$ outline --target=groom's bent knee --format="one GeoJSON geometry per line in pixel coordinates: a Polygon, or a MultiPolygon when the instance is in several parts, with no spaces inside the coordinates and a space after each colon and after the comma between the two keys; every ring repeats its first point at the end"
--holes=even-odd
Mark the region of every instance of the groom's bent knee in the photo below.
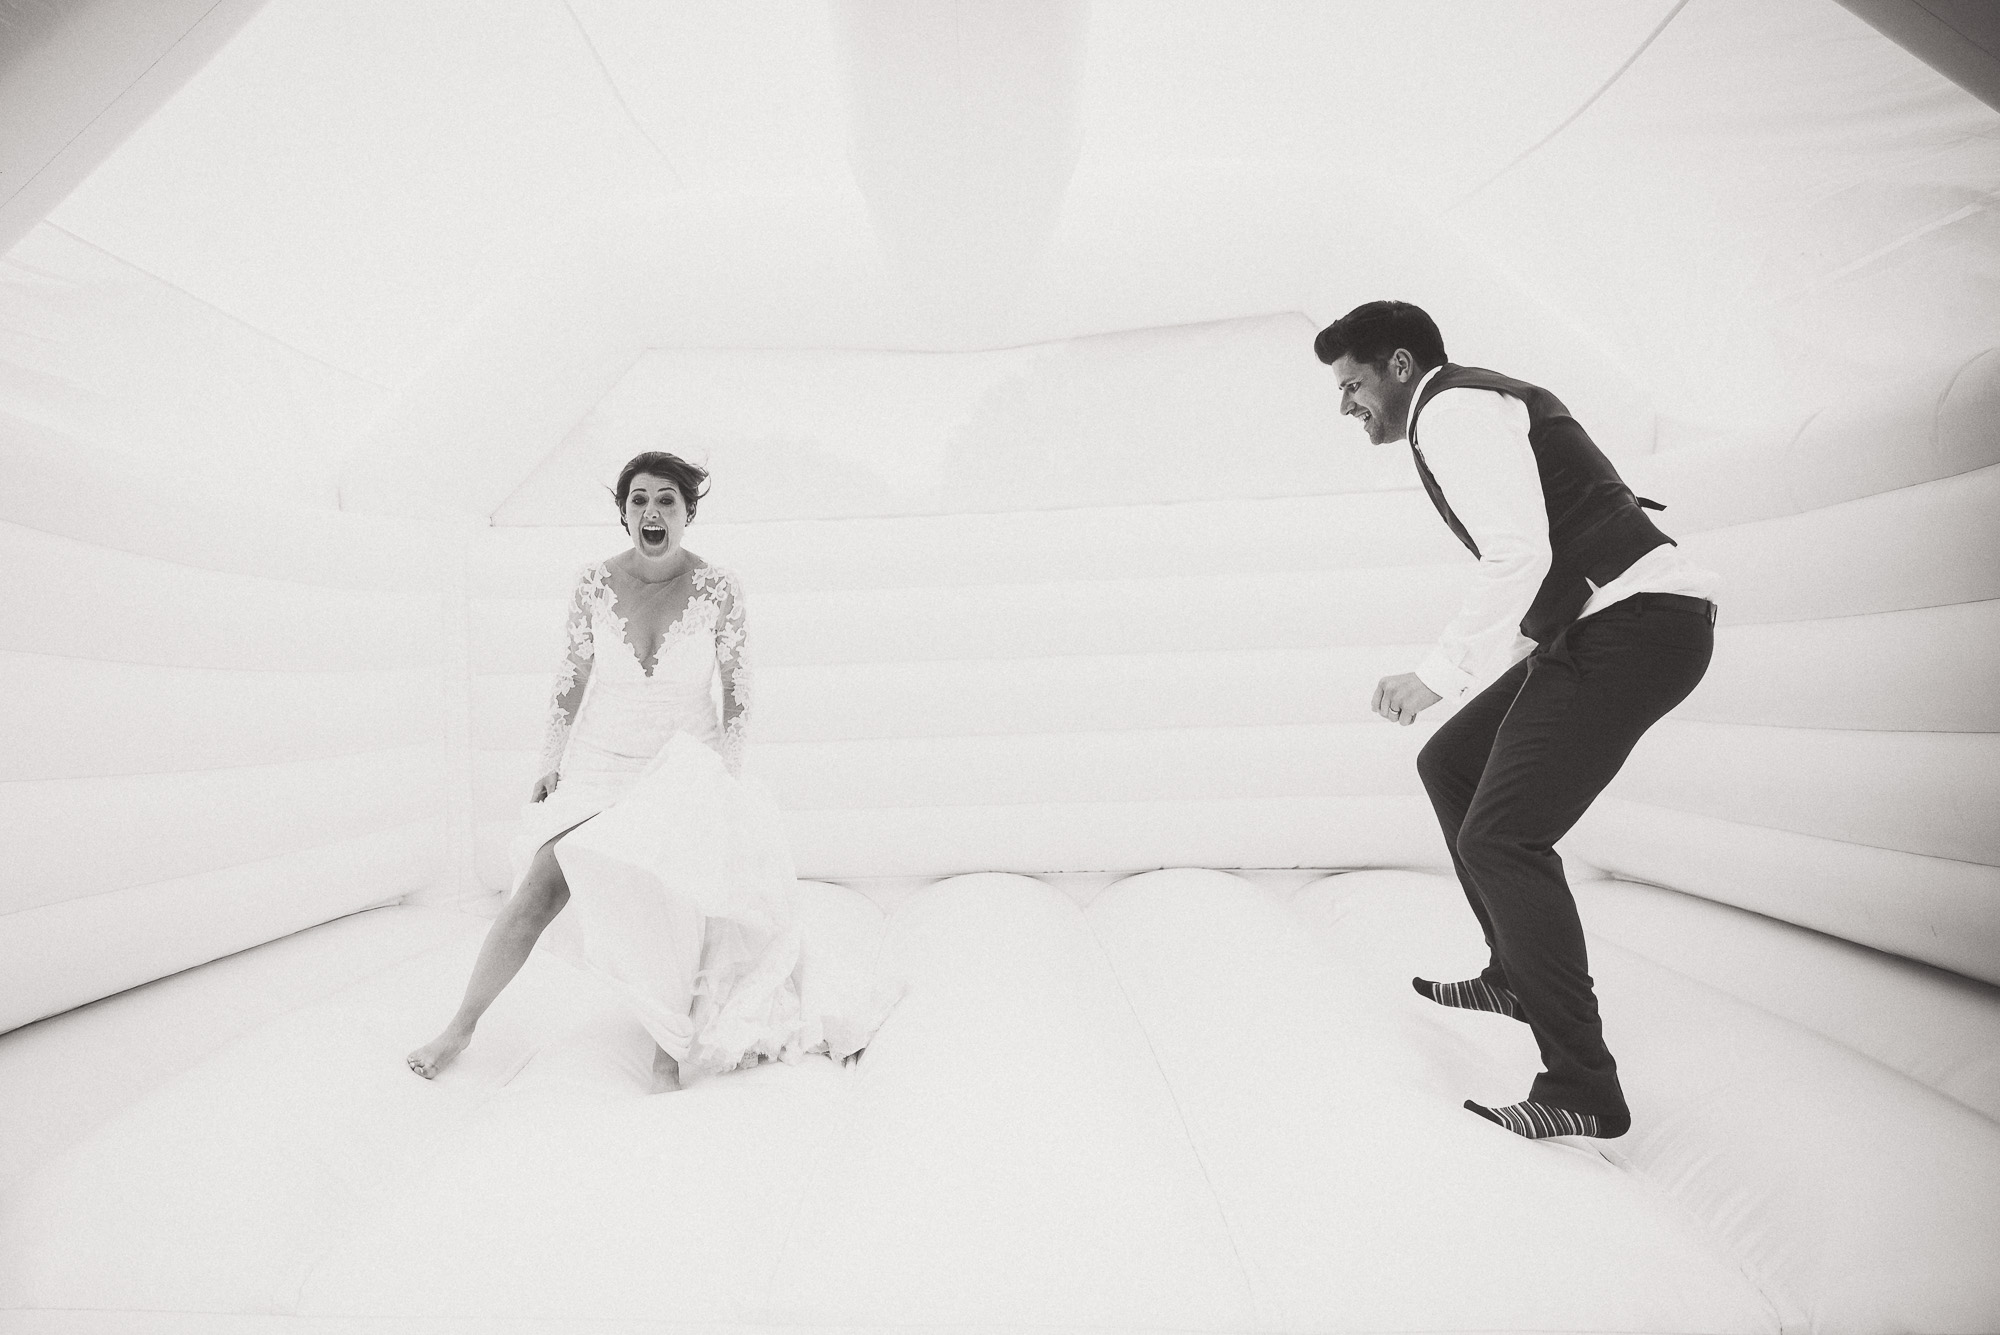
{"type": "Polygon", "coordinates": [[[1420,781],[1426,792],[1435,797],[1464,787],[1454,763],[1456,757],[1447,734],[1441,731],[1432,736],[1419,751],[1415,762],[1420,781]]]}
{"type": "Polygon", "coordinates": [[[1502,873],[1535,855],[1534,839],[1518,830],[1511,828],[1504,815],[1483,807],[1475,807],[1461,826],[1454,847],[1464,865],[1479,878],[1483,889],[1490,879],[1496,888],[1502,888],[1510,882],[1502,873]]]}

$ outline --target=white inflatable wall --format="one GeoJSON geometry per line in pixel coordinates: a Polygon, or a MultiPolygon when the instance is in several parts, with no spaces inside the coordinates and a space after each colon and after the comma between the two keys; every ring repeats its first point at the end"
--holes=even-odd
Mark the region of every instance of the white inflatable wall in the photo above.
{"type": "MultiPolygon", "coordinates": [[[[1314,326],[1296,317],[1087,340],[1095,352],[1051,348],[1012,374],[957,371],[959,402],[925,407],[954,434],[928,453],[893,439],[870,457],[860,443],[893,434],[915,390],[880,372],[865,412],[836,401],[856,369],[830,357],[706,358],[700,375],[757,404],[809,373],[825,410],[780,435],[703,433],[693,376],[652,371],[653,395],[625,388],[512,498],[474,563],[474,723],[482,875],[503,885],[505,834],[530,772],[565,584],[577,565],[622,543],[616,527],[573,522],[607,510],[602,483],[630,449],[692,437],[716,469],[715,495],[689,543],[747,575],[763,672],[757,767],[780,794],[807,874],[836,878],[1005,870],[1122,870],[1173,864],[1245,867],[1443,865],[1443,849],[1411,764],[1429,729],[1387,730],[1365,710],[1374,678],[1407,667],[1452,608],[1471,568],[1411,483],[1406,455],[1343,440],[1317,385],[1289,375],[1314,326]],[[1071,410],[1053,444],[1017,427],[1027,400],[1071,410]],[[858,517],[729,523],[729,515],[801,505],[858,517]],[[1062,510],[1033,506],[1036,489],[1061,476],[1060,498],[1126,499],[1062,510]],[[1324,495],[1260,496],[1278,477],[1308,478],[1324,495]],[[1113,382],[1093,395],[1058,369],[1073,361],[1113,382]],[[883,467],[885,455],[932,482],[915,487],[883,467]],[[983,451],[984,480],[967,465],[967,442],[983,451]],[[1200,358],[1221,370],[1186,389],[1200,358]],[[527,528],[538,511],[568,523],[527,528]]],[[[1725,577],[1724,614],[1712,677],[1648,742],[1566,849],[1585,864],[1734,904],[1982,979],[2000,982],[2000,747],[1988,682],[2000,664],[2000,571],[1990,554],[2000,492],[2000,353],[1987,353],[1821,412],[1792,436],[1641,454],[1607,437],[1638,490],[1670,505],[1663,524],[1725,577]]]]}
{"type": "MultiPolygon", "coordinates": [[[[504,890],[507,834],[532,774],[566,583],[581,563],[619,549],[603,488],[629,450],[660,441],[709,456],[716,488],[690,544],[748,579],[761,677],[755,766],[787,811],[802,872],[831,879],[1153,867],[1439,867],[1444,851],[1411,764],[1429,728],[1383,728],[1365,709],[1371,681],[1408,665],[1453,606],[1471,568],[1410,483],[1405,457],[1342,438],[1305,348],[1314,323],[1297,315],[1093,339],[1014,354],[928,356],[922,378],[883,368],[844,405],[826,388],[854,371],[833,354],[718,359],[700,369],[779,384],[817,360],[825,414],[785,436],[749,432],[699,452],[635,383],[664,378],[644,361],[470,543],[457,526],[251,503],[82,465],[20,425],[10,443],[8,675],[13,861],[5,1021],[16,1024],[358,907],[421,891],[504,890]],[[907,470],[861,448],[900,430],[907,470]],[[1018,429],[1067,411],[1071,440],[1018,429]],[[934,422],[949,424],[949,448],[923,448],[934,422]],[[785,518],[806,505],[852,518],[785,518]],[[1321,494],[1274,494],[1300,476],[1321,494]]],[[[1990,353],[1816,417],[1795,437],[1623,456],[1634,485],[1669,504],[1665,525],[1727,579],[1716,663],[1703,689],[1654,733],[1564,850],[1581,864],[1723,901],[1987,981],[2000,981],[1995,716],[1987,682],[2000,664],[1991,534],[2000,500],[2000,354],[1990,353]]]]}
{"type": "Polygon", "coordinates": [[[391,902],[444,880],[446,692],[441,668],[453,651],[436,579],[410,576],[439,566],[439,536],[310,504],[252,506],[204,495],[160,475],[87,466],[69,445],[12,422],[0,434],[0,565],[0,788],[6,803],[0,850],[0,1029],[10,1028],[366,906],[391,902]]]}
{"type": "Polygon", "coordinates": [[[1571,841],[1584,857],[1618,873],[1720,900],[1992,982],[2000,982],[2000,705],[2000,564],[1993,553],[2000,509],[2000,351],[1991,351],[1903,385],[1870,389],[1813,417],[1796,435],[1731,448],[1657,454],[1627,468],[1640,491],[1678,502],[1664,521],[1728,580],[1714,666],[1697,693],[1653,732],[1571,841]]]}
{"type": "MultiPolygon", "coordinates": [[[[688,394],[613,392],[629,409],[588,422],[506,504],[472,564],[473,716],[480,866],[489,887],[503,885],[506,835],[532,774],[567,586],[579,564],[623,546],[605,489],[628,454],[660,440],[710,461],[714,489],[688,545],[745,575],[760,696],[752,763],[787,812],[803,874],[831,878],[1208,866],[1427,865],[1443,853],[1410,764],[1419,736],[1371,726],[1367,691],[1448,618],[1463,572],[1448,565],[1454,544],[1411,493],[1351,489],[1407,483],[1408,463],[1341,438],[1303,315],[1095,338],[995,355],[706,355],[700,374],[729,383],[741,427],[709,434],[688,394]]],[[[682,388],[683,376],[641,363],[630,378],[682,388]]]]}

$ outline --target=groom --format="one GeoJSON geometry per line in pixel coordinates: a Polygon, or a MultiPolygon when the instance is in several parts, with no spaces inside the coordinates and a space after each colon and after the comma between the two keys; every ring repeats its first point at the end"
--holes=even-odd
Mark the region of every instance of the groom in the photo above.
{"type": "Polygon", "coordinates": [[[1464,1107],[1525,1137],[1623,1135],[1631,1120],[1601,1026],[1576,907],[1553,847],[1616,774],[1640,736],[1699,683],[1712,654],[1716,576],[1690,562],[1654,524],[1607,459],[1555,395],[1521,380],[1448,362],[1439,330],[1424,310],[1404,302],[1378,301],[1361,305],[1317,334],[1315,354],[1339,376],[1343,415],[1356,416],[1372,444],[1408,440],[1422,484],[1446,525],[1479,561],[1474,583],[1434,649],[1414,671],[1381,679],[1373,694],[1376,713],[1405,726],[1439,700],[1461,698],[1479,679],[1501,674],[1440,727],[1418,755],[1418,772],[1439,819],[1458,877],[1489,948],[1489,964],[1477,978],[1458,982],[1413,981],[1419,993],[1441,1005],[1500,1013],[1529,1024],[1545,1065],[1525,1101],[1493,1109],[1468,1100],[1464,1107]]]}

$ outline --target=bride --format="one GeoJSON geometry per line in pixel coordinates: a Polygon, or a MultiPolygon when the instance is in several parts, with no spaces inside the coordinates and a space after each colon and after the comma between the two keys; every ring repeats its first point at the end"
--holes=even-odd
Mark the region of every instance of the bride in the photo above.
{"type": "Polygon", "coordinates": [[[557,675],[539,777],[514,844],[515,889],[485,939],[458,1011],[438,1037],[407,1055],[410,1070],[431,1079],[465,1049],[481,1016],[518,971],[546,927],[572,901],[584,962],[631,1008],[657,1044],[652,1069],[661,1089],[678,1088],[684,1076],[821,1053],[842,1061],[858,1055],[887,1011],[883,993],[834,986],[838,961],[815,960],[799,919],[796,879],[774,808],[756,785],[739,780],[751,687],[742,586],[733,572],[708,564],[681,544],[705,490],[706,471],[669,453],[647,452],[632,459],[619,474],[614,496],[632,547],[582,570],[569,600],[566,657],[557,675]],[[720,712],[709,688],[720,675],[720,712]]]}

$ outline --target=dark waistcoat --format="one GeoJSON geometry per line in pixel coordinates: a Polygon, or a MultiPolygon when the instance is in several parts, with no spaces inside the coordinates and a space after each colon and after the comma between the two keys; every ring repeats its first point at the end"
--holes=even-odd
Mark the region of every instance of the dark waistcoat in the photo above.
{"type": "Polygon", "coordinates": [[[1519,628],[1525,636],[1544,646],[1576,619],[1591,595],[1590,581],[1599,586],[1609,583],[1649,550],[1674,542],[1652,523],[1644,508],[1663,509],[1657,503],[1633,496],[1612,465],[1558,398],[1541,388],[1488,370],[1445,363],[1416,399],[1408,435],[1420,477],[1429,496],[1450,529],[1477,558],[1478,546],[1451,509],[1422,455],[1418,428],[1424,407],[1440,392],[1458,387],[1497,391],[1522,401],[1529,416],[1529,439],[1536,461],[1548,519],[1552,564],[1519,628]]]}

